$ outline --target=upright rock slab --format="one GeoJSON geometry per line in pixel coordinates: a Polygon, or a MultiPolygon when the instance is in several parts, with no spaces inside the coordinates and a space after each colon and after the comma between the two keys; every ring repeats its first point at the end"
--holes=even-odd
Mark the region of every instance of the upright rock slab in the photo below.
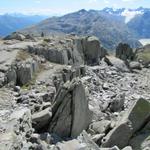
{"type": "Polygon", "coordinates": [[[57,96],[56,94],[55,102],[53,105],[52,110],[52,114],[53,114],[51,122],[49,126],[49,132],[54,133],[55,133],[61,137],[75,137],[79,135],[82,131],[83,130],[87,128],[91,121],[91,113],[88,108],[88,103],[83,85],[82,85],[81,81],[75,78],[70,83],[69,81],[64,84],[59,90],[57,96]]]}
{"type": "Polygon", "coordinates": [[[99,53],[101,52],[100,43],[97,37],[91,36],[92,37],[87,37],[85,43],[84,56],[85,54],[85,60],[87,64],[98,64],[100,57],[101,54],[99,53]]]}
{"type": "Polygon", "coordinates": [[[116,51],[116,57],[117,57],[125,61],[129,60],[133,60],[134,58],[134,54],[132,49],[128,44],[124,43],[121,43],[117,46],[116,51]]]}
{"type": "Polygon", "coordinates": [[[94,36],[88,36],[86,37],[82,37],[74,40],[74,49],[77,50],[80,55],[81,56],[76,57],[79,59],[79,58],[83,58],[79,60],[81,61],[80,62],[84,63],[81,60],[83,60],[85,64],[90,65],[98,64],[100,59],[104,57],[106,54],[107,53],[105,49],[101,47],[100,42],[98,38],[94,36]]]}
{"type": "Polygon", "coordinates": [[[39,60],[27,59],[28,60],[17,63],[16,75],[17,77],[17,84],[21,85],[21,86],[26,84],[32,79],[34,74],[39,70],[39,66],[40,62],[37,61],[39,60]]]}

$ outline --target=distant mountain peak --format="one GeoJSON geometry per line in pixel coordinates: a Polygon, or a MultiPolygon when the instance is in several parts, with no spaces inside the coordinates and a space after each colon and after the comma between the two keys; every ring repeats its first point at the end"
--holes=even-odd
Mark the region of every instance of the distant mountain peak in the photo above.
{"type": "MultiPolygon", "coordinates": [[[[140,43],[134,38],[134,34],[128,30],[128,28],[124,22],[124,17],[120,15],[117,15],[117,11],[115,15],[113,14],[108,13],[107,9],[106,11],[100,10],[87,10],[83,9],[76,12],[70,13],[60,17],[50,18],[30,28],[25,29],[21,32],[27,33],[31,33],[35,35],[40,35],[42,32],[46,34],[44,35],[59,34],[75,34],[84,36],[87,35],[92,35],[97,36],[100,40],[103,46],[108,49],[115,49],[116,46],[121,42],[125,42],[130,44],[134,47],[136,47],[132,45],[137,45],[140,43]]],[[[121,12],[118,12],[121,14],[122,9],[117,10],[121,12]]],[[[110,9],[111,12],[115,11],[112,9],[110,9]]]]}
{"type": "Polygon", "coordinates": [[[82,9],[77,12],[79,13],[84,13],[88,11],[84,9],[83,9],[82,9]]]}

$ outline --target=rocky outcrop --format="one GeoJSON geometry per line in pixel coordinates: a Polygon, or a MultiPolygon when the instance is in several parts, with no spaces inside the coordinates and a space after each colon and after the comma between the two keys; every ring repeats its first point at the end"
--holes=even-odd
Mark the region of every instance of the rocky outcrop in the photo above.
{"type": "Polygon", "coordinates": [[[99,38],[93,37],[87,37],[84,42],[84,39],[83,41],[83,45],[84,49],[83,50],[86,64],[98,64],[101,56],[102,56],[101,51],[100,43],[98,39],[99,38]]]}
{"type": "Polygon", "coordinates": [[[0,87],[2,87],[7,84],[12,85],[20,85],[20,86],[24,85],[33,79],[34,75],[38,72],[41,63],[39,59],[34,59],[30,58],[25,61],[16,62],[6,69],[5,72],[0,72],[0,87]]]}
{"type": "Polygon", "coordinates": [[[87,37],[78,39],[79,40],[75,42],[77,42],[76,44],[76,48],[79,52],[81,55],[82,59],[83,59],[85,64],[90,65],[98,64],[101,58],[103,58],[106,54],[107,53],[105,49],[100,46],[100,43],[98,38],[93,36],[91,36],[87,37]]]}
{"type": "Polygon", "coordinates": [[[24,37],[26,36],[21,33],[17,32],[13,32],[13,33],[5,37],[4,40],[17,40],[21,41],[25,40],[26,37],[24,37]]]}
{"type": "Polygon", "coordinates": [[[110,147],[116,145],[121,148],[122,148],[128,145],[129,141],[134,134],[135,133],[140,130],[148,123],[150,116],[150,102],[144,99],[139,99],[126,113],[119,122],[117,126],[107,134],[107,136],[101,141],[103,141],[102,146],[105,147],[110,147]]]}
{"type": "Polygon", "coordinates": [[[132,48],[129,48],[131,47],[127,44],[121,43],[117,46],[116,51],[116,57],[117,57],[125,61],[129,60],[133,60],[135,56],[134,55],[132,48]]]}
{"type": "Polygon", "coordinates": [[[48,41],[50,42],[46,42],[39,44],[41,45],[33,46],[29,46],[29,48],[28,48],[30,53],[34,53],[38,55],[42,55],[49,61],[61,64],[68,64],[72,65],[73,64],[77,65],[81,65],[85,64],[90,65],[98,64],[101,58],[103,58],[106,54],[106,50],[103,48],[101,48],[98,38],[92,36],[86,37],[78,37],[74,36],[76,37],[68,37],[68,39],[63,39],[64,41],[57,39],[52,43],[51,42],[53,41],[49,40],[48,41]]]}
{"type": "Polygon", "coordinates": [[[32,53],[36,53],[34,54],[45,56],[43,57],[49,61],[56,63],[63,64],[68,64],[69,62],[67,54],[67,50],[61,50],[53,49],[50,47],[43,46],[37,45],[39,46],[33,46],[35,47],[29,46],[29,52],[32,53]]]}
{"type": "Polygon", "coordinates": [[[18,41],[30,40],[35,41],[34,37],[29,34],[25,34],[18,32],[13,32],[13,33],[3,38],[3,40],[20,40],[18,41]]]}
{"type": "MultiPolygon", "coordinates": [[[[129,66],[120,59],[110,55],[101,60],[101,54],[105,54],[100,45],[95,37],[78,37],[74,35],[68,35],[63,37],[35,37],[37,42],[12,40],[5,41],[1,41],[0,53],[2,57],[0,57],[0,82],[1,86],[7,85],[0,89],[0,145],[2,145],[2,149],[7,149],[7,145],[11,149],[28,150],[26,149],[47,150],[66,149],[103,150],[119,150],[119,148],[126,150],[139,150],[149,148],[150,115],[149,112],[150,108],[149,104],[150,94],[150,86],[149,82],[150,76],[150,70],[144,67],[140,70],[137,70],[137,62],[129,61],[129,66]],[[67,63],[64,65],[47,61],[44,57],[51,54],[51,51],[47,54],[48,48],[59,53],[65,52],[67,63]],[[34,48],[42,48],[41,50],[27,53],[29,45],[34,48]],[[133,71],[128,70],[133,68],[133,71]],[[94,48],[92,52],[90,50],[94,48]],[[141,97],[144,99],[139,99],[141,97]]],[[[57,60],[64,60],[64,55],[57,60]]],[[[59,63],[64,63],[63,61],[59,63]]]]}
{"type": "Polygon", "coordinates": [[[33,77],[38,70],[39,70],[41,62],[40,63],[40,59],[36,59],[30,58],[24,61],[15,62],[10,66],[6,69],[4,73],[2,72],[0,72],[0,87],[1,87],[7,84],[12,85],[22,85],[20,86],[24,85],[33,79],[33,77]]]}
{"type": "Polygon", "coordinates": [[[17,76],[15,66],[10,68],[9,68],[6,74],[7,78],[7,83],[13,83],[11,84],[16,85],[17,81],[17,76]]]}
{"type": "Polygon", "coordinates": [[[52,115],[53,113],[52,119],[49,126],[49,132],[51,133],[55,133],[61,137],[75,137],[79,135],[82,131],[82,130],[87,129],[87,128],[91,121],[91,113],[88,108],[88,101],[87,101],[85,93],[84,88],[80,80],[74,79],[73,81],[69,82],[69,81],[64,84],[59,90],[55,98],[55,102],[52,107],[52,115]],[[80,121],[80,126],[78,126],[78,124],[80,121]],[[63,123],[63,127],[62,125],[63,123]]]}
{"type": "Polygon", "coordinates": [[[34,74],[38,71],[40,62],[30,59],[31,60],[27,60],[24,62],[17,63],[16,71],[17,77],[17,84],[20,85],[24,85],[30,81],[31,80],[32,80],[34,74]]]}
{"type": "Polygon", "coordinates": [[[32,116],[32,120],[33,126],[37,131],[45,127],[47,126],[45,125],[48,125],[52,116],[51,110],[52,109],[48,107],[48,108],[45,109],[37,113],[34,113],[32,116]]]}

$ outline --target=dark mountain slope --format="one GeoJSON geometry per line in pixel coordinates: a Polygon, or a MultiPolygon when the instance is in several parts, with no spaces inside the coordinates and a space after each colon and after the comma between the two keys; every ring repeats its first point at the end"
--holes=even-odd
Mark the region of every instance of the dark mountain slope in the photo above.
{"type": "Polygon", "coordinates": [[[80,10],[80,11],[62,16],[63,17],[55,17],[47,19],[36,25],[31,27],[24,30],[22,31],[24,32],[36,34],[41,34],[43,31],[45,34],[58,33],[69,33],[80,35],[94,35],[98,37],[99,37],[100,41],[102,42],[103,46],[109,49],[114,49],[118,43],[122,42],[126,42],[130,44],[131,44],[132,47],[135,47],[139,45],[138,41],[134,38],[134,36],[129,30],[124,22],[124,18],[120,16],[116,15],[113,15],[99,11],[92,10],[88,11],[84,10],[80,10]]]}
{"type": "Polygon", "coordinates": [[[129,26],[130,30],[133,30],[136,35],[140,38],[150,38],[150,11],[148,11],[143,14],[139,15],[135,17],[128,23],[128,28],[129,26]]]}

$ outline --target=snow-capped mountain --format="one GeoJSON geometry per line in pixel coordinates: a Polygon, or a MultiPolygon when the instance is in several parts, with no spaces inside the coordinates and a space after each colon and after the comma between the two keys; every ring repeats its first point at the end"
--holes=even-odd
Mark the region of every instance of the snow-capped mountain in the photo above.
{"type": "Polygon", "coordinates": [[[141,15],[149,11],[150,11],[150,8],[146,8],[140,7],[136,9],[122,8],[117,9],[113,8],[109,8],[107,7],[102,10],[100,11],[111,14],[125,17],[125,23],[127,23],[136,16],[139,15],[141,15]]]}

